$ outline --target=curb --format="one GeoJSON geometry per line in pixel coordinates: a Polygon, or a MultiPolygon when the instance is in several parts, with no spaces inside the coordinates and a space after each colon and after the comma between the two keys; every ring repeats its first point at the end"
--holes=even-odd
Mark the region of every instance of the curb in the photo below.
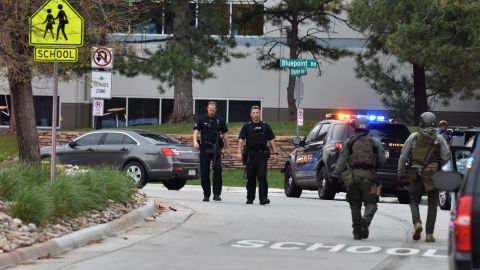
{"type": "Polygon", "coordinates": [[[111,222],[87,228],[68,234],[58,238],[51,239],[43,243],[35,244],[31,246],[17,249],[11,252],[2,254],[0,256],[0,269],[4,269],[10,267],[20,264],[31,262],[40,258],[62,253],[68,250],[84,246],[93,241],[98,241],[119,231],[124,230],[135,225],[143,224],[145,218],[154,214],[155,212],[155,203],[151,201],[146,203],[146,205],[134,210],[111,222]]]}

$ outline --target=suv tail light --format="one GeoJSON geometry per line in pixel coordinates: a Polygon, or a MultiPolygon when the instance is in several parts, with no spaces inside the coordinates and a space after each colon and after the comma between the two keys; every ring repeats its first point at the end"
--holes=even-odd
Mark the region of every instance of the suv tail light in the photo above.
{"type": "Polygon", "coordinates": [[[178,151],[178,150],[171,148],[162,148],[161,150],[165,156],[177,156],[181,154],[178,151]]]}
{"type": "Polygon", "coordinates": [[[335,143],[335,149],[340,152],[341,152],[343,145],[342,143],[335,143]]]}
{"type": "Polygon", "coordinates": [[[471,226],[472,206],[473,197],[470,195],[466,196],[463,196],[459,198],[457,209],[457,213],[454,222],[454,231],[455,235],[456,247],[457,251],[464,252],[471,252],[472,245],[471,244],[471,235],[472,230],[471,226]]]}

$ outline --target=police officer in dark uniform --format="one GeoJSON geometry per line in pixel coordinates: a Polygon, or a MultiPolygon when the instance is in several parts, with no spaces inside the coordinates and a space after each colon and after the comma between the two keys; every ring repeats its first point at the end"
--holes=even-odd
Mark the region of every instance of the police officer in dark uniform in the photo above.
{"type": "Polygon", "coordinates": [[[250,113],[251,121],[246,123],[242,128],[239,135],[239,140],[237,152],[237,159],[244,162],[246,165],[247,179],[247,199],[246,204],[253,204],[255,197],[257,178],[259,185],[259,199],[262,206],[270,203],[268,196],[267,169],[267,162],[271,154],[275,155],[277,154],[274,140],[275,136],[270,126],[266,123],[260,121],[261,114],[259,106],[252,106],[250,113]],[[244,150],[245,140],[246,142],[246,147],[244,150]],[[269,144],[271,148],[270,152],[269,144]]]}
{"type": "Polygon", "coordinates": [[[353,234],[355,240],[367,239],[369,235],[369,227],[372,220],[377,209],[378,195],[377,170],[385,163],[385,154],[384,149],[380,141],[376,138],[369,134],[369,122],[368,118],[361,116],[354,121],[355,134],[344,142],[342,149],[331,178],[338,178],[343,171],[342,178],[347,190],[347,200],[350,204],[352,220],[353,234]],[[362,216],[362,202],[365,206],[364,216],[362,216]]]}
{"type": "Polygon", "coordinates": [[[216,102],[210,101],[207,107],[207,114],[200,116],[197,121],[194,127],[193,140],[195,149],[200,149],[200,164],[201,184],[203,189],[204,195],[203,201],[208,202],[211,194],[210,181],[210,167],[213,162],[213,200],[217,201],[221,201],[222,179],[222,168],[221,163],[222,149],[225,149],[224,153],[228,155],[228,142],[227,135],[228,129],[224,120],[220,116],[216,115],[216,102]],[[197,141],[199,136],[200,133],[200,141],[197,141]]]}

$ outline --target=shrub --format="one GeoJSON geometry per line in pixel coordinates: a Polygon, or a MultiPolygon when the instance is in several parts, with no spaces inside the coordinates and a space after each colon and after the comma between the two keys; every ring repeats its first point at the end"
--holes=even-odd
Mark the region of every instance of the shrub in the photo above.
{"type": "Polygon", "coordinates": [[[54,182],[49,180],[50,173],[48,164],[40,165],[17,164],[11,167],[0,170],[0,199],[12,202],[9,211],[12,216],[19,218],[25,222],[31,222],[42,225],[62,217],[74,217],[82,212],[95,209],[100,210],[108,204],[109,200],[126,203],[132,200],[132,195],[137,192],[133,183],[126,175],[119,171],[110,169],[89,170],[86,172],[73,175],[58,174],[54,182]]]}

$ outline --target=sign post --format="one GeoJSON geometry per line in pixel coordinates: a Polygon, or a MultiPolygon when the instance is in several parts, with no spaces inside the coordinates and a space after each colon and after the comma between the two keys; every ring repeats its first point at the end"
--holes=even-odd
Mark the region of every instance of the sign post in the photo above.
{"type": "MultiPolygon", "coordinates": [[[[113,67],[113,49],[100,47],[101,48],[93,47],[91,57],[91,65],[92,69],[91,74],[91,98],[95,98],[94,103],[99,102],[98,98],[102,99],[111,99],[112,79],[112,74],[111,70],[113,67]]],[[[95,129],[99,129],[101,125],[101,118],[104,114],[103,113],[103,106],[102,109],[102,114],[94,114],[93,120],[95,129]]],[[[116,122],[118,128],[118,120],[116,122]]]]}
{"type": "Polygon", "coordinates": [[[52,102],[52,123],[51,146],[51,169],[50,179],[54,182],[56,170],[56,142],[58,84],[58,62],[76,62],[78,59],[78,51],[77,47],[83,46],[84,28],[84,23],[83,19],[75,9],[65,0],[61,2],[53,0],[47,0],[30,18],[29,41],[30,46],[35,46],[34,55],[34,60],[38,62],[54,62],[54,71],[53,78],[54,82],[52,102]]]}
{"type": "Polygon", "coordinates": [[[302,77],[303,76],[307,75],[307,68],[317,68],[319,63],[314,59],[280,59],[280,68],[288,68],[290,71],[290,77],[296,77],[295,88],[295,92],[294,94],[296,102],[297,112],[297,117],[296,136],[299,136],[299,126],[303,126],[303,110],[301,107],[300,109],[304,94],[304,87],[302,77]]]}

